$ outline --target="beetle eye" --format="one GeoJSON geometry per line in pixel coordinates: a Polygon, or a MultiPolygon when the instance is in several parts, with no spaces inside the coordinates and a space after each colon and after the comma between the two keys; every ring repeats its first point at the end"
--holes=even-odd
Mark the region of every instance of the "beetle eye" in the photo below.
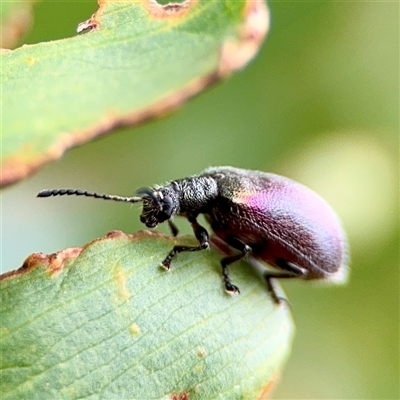
{"type": "Polygon", "coordinates": [[[163,221],[170,219],[173,213],[174,205],[174,203],[171,197],[164,197],[162,201],[162,209],[158,215],[157,216],[160,222],[163,221]]]}

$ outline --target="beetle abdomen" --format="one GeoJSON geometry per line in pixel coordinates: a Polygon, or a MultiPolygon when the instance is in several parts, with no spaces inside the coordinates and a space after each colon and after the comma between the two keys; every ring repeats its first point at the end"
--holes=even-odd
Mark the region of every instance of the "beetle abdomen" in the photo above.
{"type": "Polygon", "coordinates": [[[252,248],[254,257],[267,262],[278,267],[279,259],[291,262],[306,270],[305,279],[330,279],[339,281],[345,279],[347,268],[347,249],[345,235],[340,223],[336,215],[327,203],[317,194],[301,184],[280,176],[259,172],[246,179],[242,179],[243,171],[231,168],[221,173],[225,175],[218,180],[221,195],[209,219],[216,234],[225,240],[228,235],[237,237],[252,248]]]}

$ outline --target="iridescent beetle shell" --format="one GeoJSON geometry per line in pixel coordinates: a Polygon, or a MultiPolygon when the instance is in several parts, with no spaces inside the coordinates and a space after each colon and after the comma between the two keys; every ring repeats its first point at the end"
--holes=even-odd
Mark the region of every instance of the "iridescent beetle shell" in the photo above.
{"type": "Polygon", "coordinates": [[[346,280],[348,258],[346,236],[336,215],[329,205],[318,195],[308,188],[292,180],[275,174],[226,167],[224,168],[211,168],[204,171],[204,175],[212,175],[217,182],[219,194],[219,199],[211,208],[206,217],[217,236],[224,240],[230,235],[236,236],[251,247],[253,257],[278,267],[279,261],[282,259],[295,264],[307,271],[303,279],[326,279],[338,282],[346,280]]]}

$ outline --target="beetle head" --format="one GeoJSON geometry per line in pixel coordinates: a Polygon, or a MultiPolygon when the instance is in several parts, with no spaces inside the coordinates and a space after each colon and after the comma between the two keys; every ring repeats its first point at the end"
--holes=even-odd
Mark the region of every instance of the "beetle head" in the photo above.
{"type": "Polygon", "coordinates": [[[154,228],[159,224],[171,218],[176,213],[177,207],[177,201],[173,194],[161,189],[151,190],[153,189],[139,189],[138,194],[142,195],[143,206],[142,213],[140,217],[141,222],[145,224],[149,228],[154,228]]]}

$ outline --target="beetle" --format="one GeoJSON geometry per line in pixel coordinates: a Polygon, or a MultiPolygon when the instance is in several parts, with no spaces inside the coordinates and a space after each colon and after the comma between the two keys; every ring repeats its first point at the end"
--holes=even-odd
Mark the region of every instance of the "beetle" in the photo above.
{"type": "Polygon", "coordinates": [[[148,228],[154,228],[159,224],[167,221],[174,237],[178,234],[178,229],[171,219],[176,215],[186,218],[191,225],[195,236],[198,241],[198,246],[175,246],[160,264],[169,271],[172,261],[178,253],[204,250],[209,248],[210,239],[208,231],[197,221],[199,214],[203,214],[217,237],[238,252],[221,259],[223,282],[227,293],[240,293],[239,288],[231,282],[228,269],[229,265],[249,255],[255,260],[266,263],[273,267],[273,271],[267,270],[264,274],[268,290],[277,304],[282,300],[275,291],[272,281],[275,277],[279,279],[298,278],[306,280],[322,280],[340,284],[346,280],[348,269],[348,256],[346,236],[338,218],[329,205],[318,195],[308,188],[288,178],[270,173],[229,167],[212,167],[199,174],[137,191],[138,197],[124,197],[72,189],[50,189],[41,191],[37,197],[71,195],[84,196],[130,203],[144,203],[140,219],[148,228]]]}

